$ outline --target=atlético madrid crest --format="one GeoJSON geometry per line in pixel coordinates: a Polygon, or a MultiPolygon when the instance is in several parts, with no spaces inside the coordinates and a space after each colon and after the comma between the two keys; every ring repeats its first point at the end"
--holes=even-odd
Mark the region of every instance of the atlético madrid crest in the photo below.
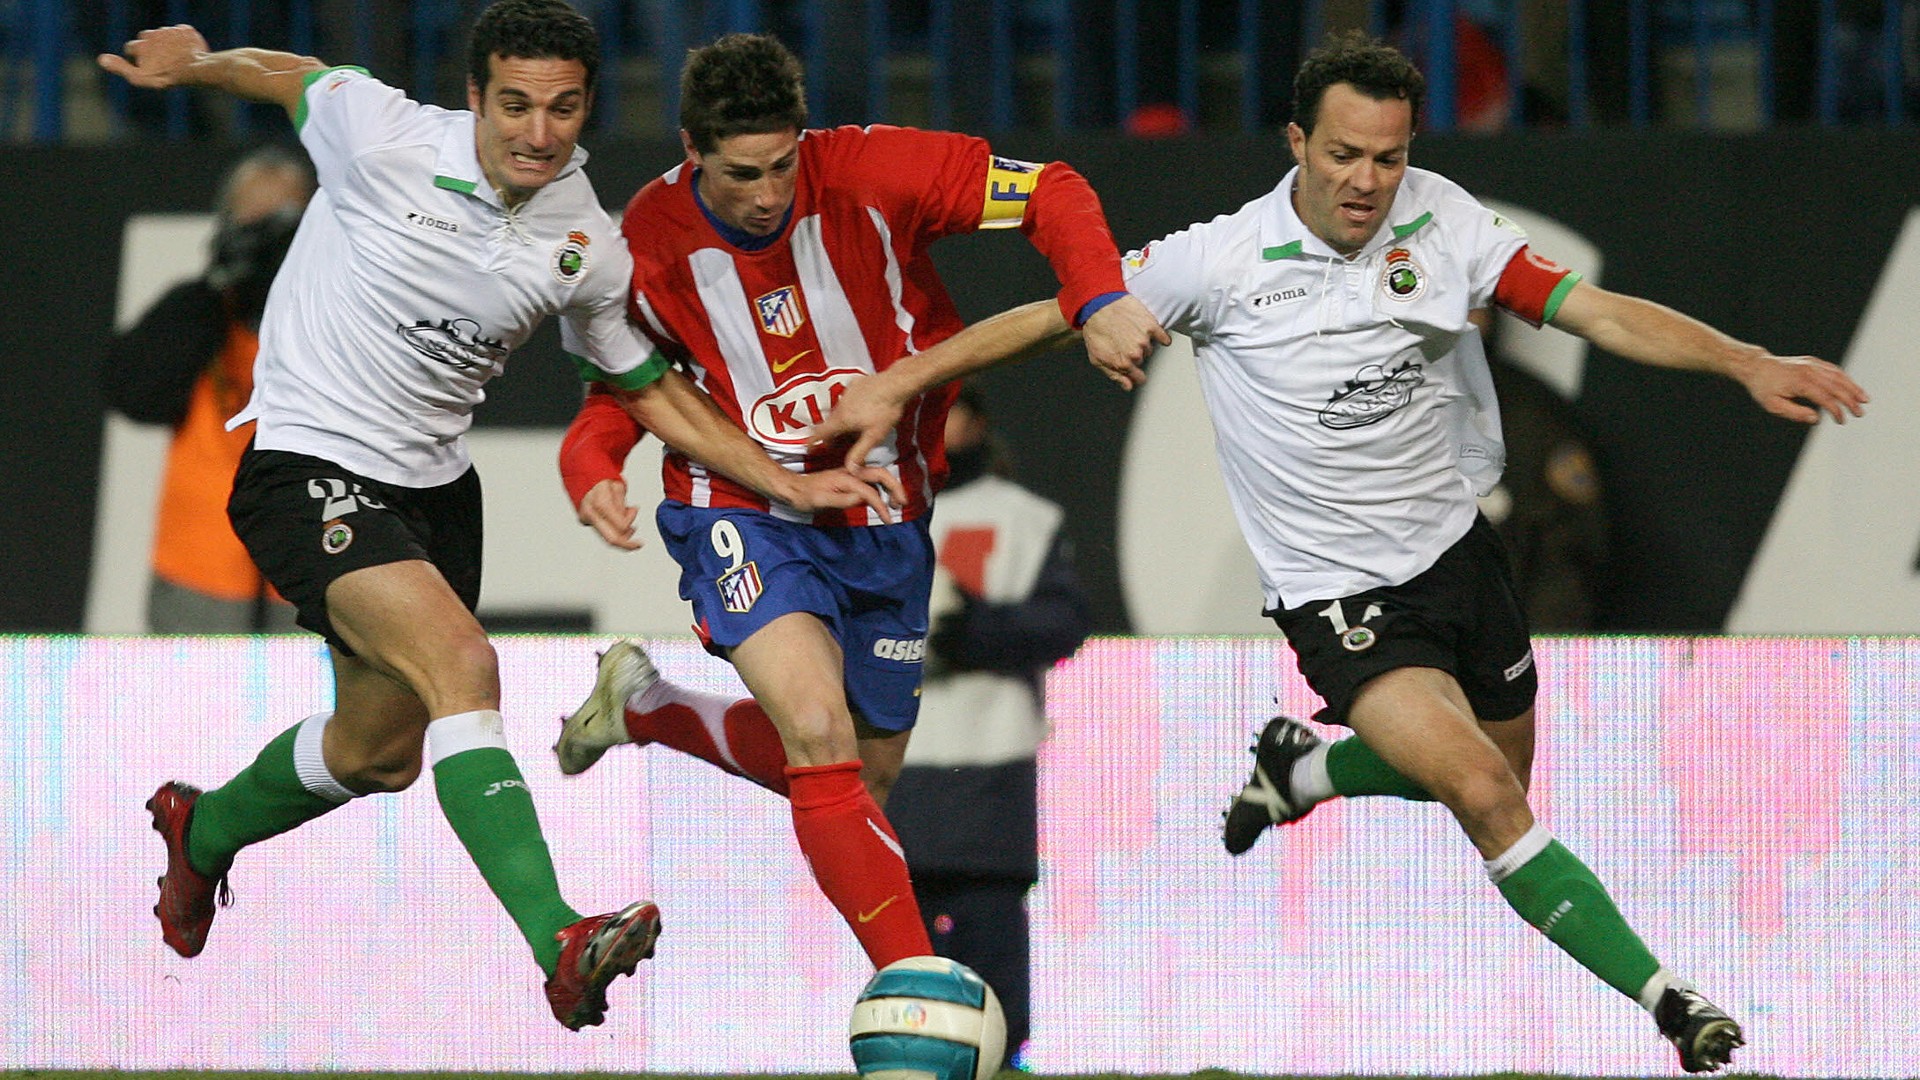
{"type": "Polygon", "coordinates": [[[756,562],[749,561],[724,573],[716,582],[724,608],[729,612],[743,614],[749,612],[762,592],[763,584],[756,562]]]}
{"type": "Polygon", "coordinates": [[[757,297],[754,302],[757,316],[765,332],[782,337],[790,337],[805,323],[805,315],[796,289],[792,286],[784,286],[757,297]]]}

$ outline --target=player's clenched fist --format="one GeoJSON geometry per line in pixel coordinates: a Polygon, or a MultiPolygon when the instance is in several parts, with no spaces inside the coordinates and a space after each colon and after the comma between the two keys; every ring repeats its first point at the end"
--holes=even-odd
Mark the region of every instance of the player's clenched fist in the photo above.
{"type": "Polygon", "coordinates": [[[1141,365],[1156,347],[1170,344],[1172,338],[1141,301],[1131,295],[1120,298],[1102,308],[1087,319],[1082,329],[1089,360],[1109,378],[1129,390],[1144,383],[1146,377],[1141,365]]]}

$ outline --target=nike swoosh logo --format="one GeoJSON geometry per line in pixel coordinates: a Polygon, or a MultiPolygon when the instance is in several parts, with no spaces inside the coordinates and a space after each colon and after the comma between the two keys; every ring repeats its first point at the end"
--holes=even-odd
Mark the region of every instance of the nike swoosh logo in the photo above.
{"type": "Polygon", "coordinates": [[[782,374],[800,360],[815,351],[808,349],[795,354],[784,361],[771,361],[771,369],[774,374],[782,374]]]}
{"type": "Polygon", "coordinates": [[[857,912],[857,919],[860,924],[865,924],[870,922],[898,899],[898,893],[884,901],[870,912],[857,912]]]}

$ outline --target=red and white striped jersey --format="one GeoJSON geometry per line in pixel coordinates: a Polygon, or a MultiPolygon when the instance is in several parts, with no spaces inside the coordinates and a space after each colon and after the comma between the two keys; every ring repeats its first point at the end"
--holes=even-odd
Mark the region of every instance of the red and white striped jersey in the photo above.
{"type": "MultiPolygon", "coordinates": [[[[791,471],[838,467],[837,453],[807,455],[807,441],[848,383],[955,334],[963,324],[928,258],[928,244],[943,236],[986,228],[1020,228],[1049,260],[1064,285],[1059,300],[1069,319],[1094,296],[1124,289],[1117,252],[1092,189],[1068,165],[1021,162],[994,156],[985,140],[958,134],[877,126],[805,131],[800,141],[794,207],[775,241],[754,251],[737,247],[719,232],[695,198],[696,169],[686,162],[641,188],[627,207],[622,227],[634,258],[633,315],[671,358],[682,364],[725,414],[791,471]]],[[[869,463],[896,471],[910,497],[901,519],[924,515],[945,477],[944,420],[954,390],[943,387],[909,404],[890,444],[878,448],[869,463]]],[[[878,525],[879,517],[865,508],[810,517],[778,505],[676,453],[668,453],[663,470],[667,497],[690,505],[753,508],[820,525],[878,525]]]]}

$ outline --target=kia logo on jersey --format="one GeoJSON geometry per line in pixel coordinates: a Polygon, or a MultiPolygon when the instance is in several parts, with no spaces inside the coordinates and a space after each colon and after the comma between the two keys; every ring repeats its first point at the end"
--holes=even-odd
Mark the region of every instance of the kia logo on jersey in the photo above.
{"type": "Polygon", "coordinates": [[[857,370],[843,368],[805,375],[790,381],[775,392],[754,403],[749,420],[753,434],[762,441],[791,445],[807,443],[812,427],[823,422],[850,382],[867,373],[857,370]]]}

